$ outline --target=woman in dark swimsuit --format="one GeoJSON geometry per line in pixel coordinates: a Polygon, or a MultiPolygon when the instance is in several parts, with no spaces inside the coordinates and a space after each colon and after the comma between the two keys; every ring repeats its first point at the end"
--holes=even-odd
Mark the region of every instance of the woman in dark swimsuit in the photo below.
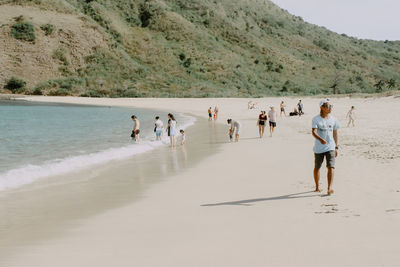
{"type": "Polygon", "coordinates": [[[259,133],[261,139],[263,136],[266,123],[267,119],[267,116],[265,111],[261,111],[261,114],[259,115],[258,122],[257,124],[259,128],[259,133]]]}

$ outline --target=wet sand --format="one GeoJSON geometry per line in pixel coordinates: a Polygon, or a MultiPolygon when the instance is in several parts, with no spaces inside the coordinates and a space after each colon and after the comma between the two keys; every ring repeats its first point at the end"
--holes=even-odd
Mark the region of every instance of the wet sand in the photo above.
{"type": "Polygon", "coordinates": [[[2,204],[0,208],[0,217],[4,219],[0,220],[0,263],[5,260],[18,250],[46,239],[58,238],[64,235],[82,220],[109,210],[124,206],[140,199],[146,197],[146,190],[153,185],[162,182],[172,175],[192,168],[207,156],[216,152],[223,137],[217,127],[209,129],[208,120],[197,118],[196,124],[186,130],[189,140],[193,139],[196,142],[189,142],[183,146],[179,145],[173,149],[166,145],[145,153],[139,154],[122,161],[114,161],[102,166],[96,166],[90,169],[53,177],[44,178],[23,187],[0,192],[0,200],[2,204]]]}

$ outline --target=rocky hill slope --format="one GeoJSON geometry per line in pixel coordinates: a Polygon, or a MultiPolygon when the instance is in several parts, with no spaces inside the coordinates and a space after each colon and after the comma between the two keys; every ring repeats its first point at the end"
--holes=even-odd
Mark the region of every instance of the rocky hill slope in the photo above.
{"type": "Polygon", "coordinates": [[[383,41],[361,40],[332,32],[324,28],[304,22],[302,18],[294,16],[267,0],[32,0],[0,0],[0,89],[4,94],[9,92],[30,94],[126,97],[220,97],[283,95],[309,95],[327,93],[370,93],[400,89],[400,41],[383,41]]]}

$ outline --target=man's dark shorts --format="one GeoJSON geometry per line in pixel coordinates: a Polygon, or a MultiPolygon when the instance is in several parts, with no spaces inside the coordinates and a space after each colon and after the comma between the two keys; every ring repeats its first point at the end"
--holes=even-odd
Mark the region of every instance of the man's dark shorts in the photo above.
{"type": "Polygon", "coordinates": [[[335,168],[335,151],[333,150],[331,151],[326,151],[328,152],[318,154],[314,153],[315,157],[315,168],[319,169],[321,166],[324,160],[324,157],[326,157],[327,165],[327,167],[330,167],[335,168]]]}
{"type": "Polygon", "coordinates": [[[272,127],[276,127],[276,122],[273,122],[269,121],[269,125],[272,127]]]}

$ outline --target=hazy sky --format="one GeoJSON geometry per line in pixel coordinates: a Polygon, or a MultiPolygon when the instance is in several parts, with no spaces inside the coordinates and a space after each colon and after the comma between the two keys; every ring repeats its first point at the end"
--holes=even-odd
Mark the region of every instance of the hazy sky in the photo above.
{"type": "Polygon", "coordinates": [[[400,40],[400,0],[271,0],[282,8],[287,10],[292,14],[303,17],[304,20],[313,24],[325,27],[337,33],[344,33],[350,36],[366,39],[383,40],[400,40]]]}

